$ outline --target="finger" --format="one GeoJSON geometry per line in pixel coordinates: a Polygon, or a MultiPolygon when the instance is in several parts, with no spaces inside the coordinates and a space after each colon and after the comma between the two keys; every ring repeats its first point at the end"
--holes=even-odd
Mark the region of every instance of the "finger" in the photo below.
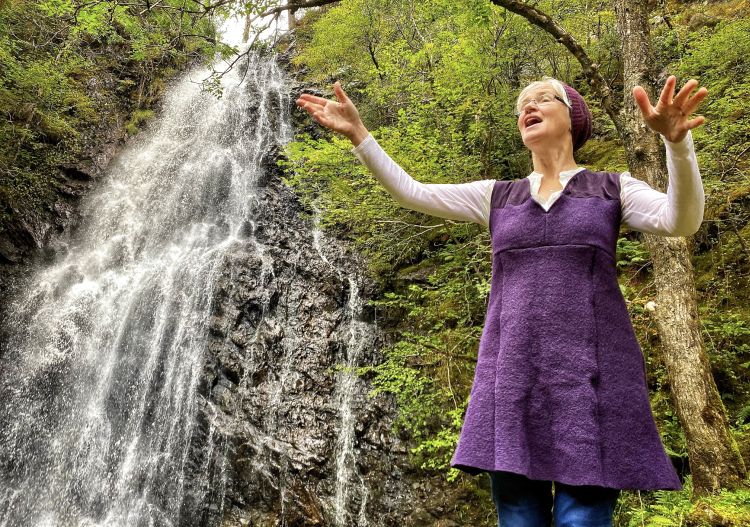
{"type": "Polygon", "coordinates": [[[345,103],[349,102],[349,98],[348,97],[341,86],[339,81],[334,82],[334,92],[338,99],[340,103],[345,103]]]}
{"type": "Polygon", "coordinates": [[[652,114],[653,108],[651,104],[647,94],[644,89],[640,86],[635,86],[633,89],[633,95],[636,102],[640,109],[643,116],[648,117],[652,114]]]}
{"type": "Polygon", "coordinates": [[[684,107],[684,111],[687,116],[694,111],[700,103],[704,100],[708,93],[708,91],[705,87],[701,87],[696,93],[693,97],[688,100],[684,107]]]}
{"type": "Polygon", "coordinates": [[[330,100],[325,98],[320,97],[310,94],[302,93],[298,100],[310,101],[324,106],[330,100]]]}
{"type": "Polygon", "coordinates": [[[683,106],[683,105],[688,98],[693,89],[698,85],[698,81],[694,79],[690,79],[682,88],[674,98],[673,103],[679,106],[683,106]]]}
{"type": "Polygon", "coordinates": [[[692,129],[697,127],[701,125],[705,122],[705,117],[703,116],[698,116],[693,119],[687,121],[686,126],[688,129],[692,129]]]}
{"type": "Polygon", "coordinates": [[[311,102],[307,102],[302,105],[302,108],[312,114],[316,112],[321,111],[323,110],[323,106],[311,102]]]}
{"type": "Polygon", "coordinates": [[[674,87],[676,83],[676,78],[674,75],[670,75],[665,83],[665,84],[660,95],[659,102],[665,105],[669,105],[672,101],[672,97],[674,93],[674,87]]]}

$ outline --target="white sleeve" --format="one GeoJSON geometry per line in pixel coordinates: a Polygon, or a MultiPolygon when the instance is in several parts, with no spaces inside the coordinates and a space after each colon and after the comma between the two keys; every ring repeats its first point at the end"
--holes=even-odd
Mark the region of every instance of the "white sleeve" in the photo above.
{"type": "Polygon", "coordinates": [[[460,221],[471,221],[488,227],[491,195],[495,180],[490,179],[458,184],[424,184],[415,180],[386,153],[370,133],[367,138],[351,150],[401,206],[438,217],[460,221]]]}
{"type": "Polygon", "coordinates": [[[686,236],[694,234],[699,228],[703,220],[705,199],[703,186],[694,150],[692,135],[689,130],[686,136],[681,142],[672,143],[661,136],[666,147],[668,176],[667,193],[654,190],[647,182],[632,177],[629,172],[622,173],[620,179],[621,185],[620,192],[623,223],[633,230],[667,236],[686,236]]]}

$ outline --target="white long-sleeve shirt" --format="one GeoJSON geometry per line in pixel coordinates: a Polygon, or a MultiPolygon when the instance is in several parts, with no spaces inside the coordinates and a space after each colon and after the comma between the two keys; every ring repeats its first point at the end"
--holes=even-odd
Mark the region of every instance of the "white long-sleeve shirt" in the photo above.
{"type": "MultiPolygon", "coordinates": [[[[694,150],[692,135],[689,130],[683,141],[673,143],[661,136],[666,146],[668,177],[667,193],[653,189],[648,183],[633,177],[627,171],[620,174],[620,195],[623,224],[634,230],[667,236],[687,236],[696,232],[703,220],[705,196],[694,150]]],[[[401,206],[438,217],[459,221],[470,221],[489,227],[491,195],[496,180],[489,179],[457,184],[423,184],[413,179],[385,152],[372,135],[368,134],[367,138],[351,150],[401,206]]],[[[543,175],[535,171],[528,175],[532,198],[548,210],[561,194],[562,190],[553,192],[545,202],[538,194],[543,175]]],[[[560,183],[564,188],[573,175],[586,168],[578,167],[560,173],[560,183]]]]}

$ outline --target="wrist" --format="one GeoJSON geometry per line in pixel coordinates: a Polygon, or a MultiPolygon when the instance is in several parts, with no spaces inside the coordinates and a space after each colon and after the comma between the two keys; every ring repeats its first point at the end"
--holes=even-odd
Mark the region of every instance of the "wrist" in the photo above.
{"type": "Polygon", "coordinates": [[[662,136],[663,141],[668,151],[671,156],[683,157],[689,155],[693,150],[693,145],[690,130],[688,130],[683,137],[679,138],[672,137],[671,139],[663,135],[662,136]]]}
{"type": "Polygon", "coordinates": [[[664,139],[670,143],[676,144],[677,143],[682,143],[685,139],[688,134],[689,129],[684,129],[678,132],[671,130],[667,133],[660,132],[664,139]]]}
{"type": "Polygon", "coordinates": [[[369,132],[365,126],[360,124],[360,125],[355,127],[355,129],[347,136],[352,143],[355,148],[369,135],[369,132]]]}

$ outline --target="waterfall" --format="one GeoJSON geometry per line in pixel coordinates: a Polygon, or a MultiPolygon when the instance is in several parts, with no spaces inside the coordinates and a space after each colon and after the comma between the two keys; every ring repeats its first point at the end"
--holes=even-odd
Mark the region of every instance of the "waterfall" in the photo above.
{"type": "Polygon", "coordinates": [[[57,245],[55,260],[34,272],[25,294],[13,300],[4,323],[10,330],[0,368],[0,527],[123,525],[207,525],[222,518],[229,444],[215,402],[199,397],[217,282],[228,258],[238,246],[253,242],[258,179],[262,177],[269,152],[291,140],[290,101],[287,78],[274,59],[249,54],[247,68],[235,68],[222,77],[223,97],[201,92],[199,82],[211,69],[194,69],[171,84],[165,95],[161,114],[111,162],[101,187],[83,200],[81,226],[57,245]],[[206,415],[207,427],[200,426],[198,415],[206,415]]]}
{"type": "MultiPolygon", "coordinates": [[[[359,293],[358,279],[356,275],[351,274],[345,277],[349,287],[349,292],[346,304],[346,316],[348,332],[346,338],[345,357],[340,361],[336,384],[336,399],[338,404],[340,420],[336,449],[336,482],[334,500],[334,524],[338,527],[343,527],[355,524],[359,527],[367,527],[370,523],[366,514],[367,500],[369,496],[369,490],[365,481],[356,471],[356,452],[354,446],[354,440],[356,417],[353,407],[353,400],[362,390],[362,381],[357,377],[356,368],[362,365],[362,351],[373,346],[375,326],[364,320],[362,316],[363,301],[359,293]],[[353,478],[357,475],[356,487],[359,492],[359,510],[356,522],[352,520],[348,505],[350,501],[349,496],[354,483],[353,478]]],[[[315,205],[314,212],[313,245],[323,261],[327,264],[343,279],[342,273],[332,265],[325,255],[321,244],[322,232],[319,227],[320,212],[315,205]]]]}

